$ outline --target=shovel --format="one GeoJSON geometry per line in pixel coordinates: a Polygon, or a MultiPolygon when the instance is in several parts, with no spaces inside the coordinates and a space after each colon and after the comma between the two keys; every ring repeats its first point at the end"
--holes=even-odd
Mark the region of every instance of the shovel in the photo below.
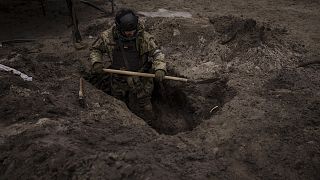
{"type": "MultiPolygon", "coordinates": [[[[151,78],[155,78],[155,74],[147,73],[136,72],[130,71],[121,70],[109,69],[103,69],[104,72],[113,74],[117,74],[131,76],[135,76],[151,78]]],[[[186,78],[170,76],[165,76],[164,79],[169,80],[171,80],[185,82],[187,83],[188,82],[199,84],[206,84],[215,82],[219,80],[219,78],[215,78],[203,80],[191,80],[186,78]]]]}
{"type": "MultiPolygon", "coordinates": [[[[130,71],[121,70],[109,69],[103,69],[103,71],[108,73],[115,74],[126,75],[131,76],[135,76],[151,78],[155,78],[155,74],[147,73],[136,72],[130,71]]],[[[191,81],[185,78],[169,76],[165,76],[164,79],[171,80],[186,82],[187,82],[191,81]]]]}
{"type": "Polygon", "coordinates": [[[85,99],[84,92],[83,83],[83,79],[81,76],[80,80],[79,95],[79,102],[80,106],[84,108],[85,106],[85,99]]]}

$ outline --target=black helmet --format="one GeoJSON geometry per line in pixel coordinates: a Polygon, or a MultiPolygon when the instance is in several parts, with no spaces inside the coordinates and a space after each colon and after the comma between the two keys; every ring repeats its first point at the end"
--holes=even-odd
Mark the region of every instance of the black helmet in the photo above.
{"type": "Polygon", "coordinates": [[[123,9],[119,11],[118,11],[115,18],[116,25],[119,31],[120,30],[122,32],[136,30],[138,27],[138,18],[134,12],[132,10],[128,9],[123,9]]]}

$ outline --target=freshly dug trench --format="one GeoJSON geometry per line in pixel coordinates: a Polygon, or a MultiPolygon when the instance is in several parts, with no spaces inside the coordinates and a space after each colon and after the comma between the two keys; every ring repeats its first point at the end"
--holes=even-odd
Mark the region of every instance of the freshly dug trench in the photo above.
{"type": "Polygon", "coordinates": [[[163,87],[157,87],[154,89],[161,89],[161,91],[155,91],[153,95],[153,103],[156,119],[152,124],[153,128],[160,133],[171,135],[178,134],[176,133],[192,130],[204,120],[208,119],[214,115],[221,107],[235,95],[235,91],[226,85],[227,81],[223,79],[220,79],[215,82],[207,84],[186,85],[182,83],[172,82],[168,82],[163,85],[163,87]]]}

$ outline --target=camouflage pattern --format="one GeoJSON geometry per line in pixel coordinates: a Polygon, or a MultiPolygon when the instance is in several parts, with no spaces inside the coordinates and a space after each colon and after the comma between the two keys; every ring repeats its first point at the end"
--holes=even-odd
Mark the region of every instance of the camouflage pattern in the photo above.
{"type": "MultiPolygon", "coordinates": [[[[94,77],[92,83],[109,94],[123,101],[127,104],[129,108],[139,116],[150,120],[154,118],[154,115],[152,111],[151,97],[154,87],[153,78],[131,77],[123,76],[115,74],[111,75],[105,74],[107,75],[98,75],[94,77]]],[[[146,56],[151,60],[150,68],[146,70],[145,67],[139,71],[143,72],[149,72],[153,73],[157,70],[162,70],[166,72],[166,64],[164,60],[164,55],[161,51],[156,45],[154,37],[144,30],[143,26],[140,23],[136,40],[135,38],[136,43],[137,51],[142,58],[146,56]]],[[[96,63],[102,63],[102,57],[105,53],[111,61],[111,65],[114,58],[114,48],[116,47],[116,43],[115,39],[119,36],[115,26],[113,27],[101,33],[99,37],[93,44],[91,48],[91,52],[90,57],[92,65],[96,63]]]]}
{"type": "MultiPolygon", "coordinates": [[[[152,67],[153,71],[159,70],[163,70],[166,71],[166,64],[164,60],[165,59],[164,55],[158,47],[155,42],[155,40],[153,36],[144,30],[143,26],[139,24],[139,31],[138,29],[139,34],[136,40],[137,48],[138,46],[138,51],[141,56],[146,55],[154,60],[152,62],[152,67]]],[[[113,59],[113,51],[116,44],[115,40],[114,42],[114,37],[116,37],[118,32],[117,31],[115,26],[113,26],[113,27],[101,33],[99,37],[93,44],[91,48],[91,52],[90,57],[92,65],[97,62],[102,62],[102,58],[103,54],[107,54],[112,63],[113,59]]]]}

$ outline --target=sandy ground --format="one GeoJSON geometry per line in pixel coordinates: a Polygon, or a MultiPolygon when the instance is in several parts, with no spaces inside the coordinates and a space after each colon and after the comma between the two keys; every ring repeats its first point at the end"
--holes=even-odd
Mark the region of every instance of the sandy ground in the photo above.
{"type": "MultiPolygon", "coordinates": [[[[15,39],[35,39],[27,43],[3,43],[0,49],[0,64],[10,66],[34,78],[32,82],[23,81],[20,77],[0,70],[0,179],[320,179],[320,78],[319,74],[320,38],[320,4],[318,0],[293,1],[249,0],[245,1],[231,0],[225,2],[208,0],[146,1],[129,0],[116,2],[116,8],[129,7],[139,11],[154,12],[161,8],[173,11],[183,11],[192,13],[192,18],[141,17],[148,31],[154,34],[166,57],[170,75],[176,75],[195,80],[204,80],[203,83],[187,83],[168,81],[164,83],[165,93],[160,95],[155,92],[154,105],[159,120],[150,128],[143,120],[130,112],[124,103],[85,82],[86,108],[80,107],[78,102],[79,78],[85,75],[88,70],[89,48],[76,52],[72,43],[70,22],[65,2],[61,0],[48,0],[46,4],[47,15],[43,17],[39,1],[0,1],[0,41],[15,39]],[[318,62],[310,65],[302,65],[310,61],[318,62]]],[[[86,43],[91,44],[100,32],[112,25],[113,17],[107,16],[88,6],[78,3],[76,8],[79,12],[80,30],[86,43]]],[[[111,12],[111,5],[107,1],[95,0],[94,3],[111,12]]]]}

